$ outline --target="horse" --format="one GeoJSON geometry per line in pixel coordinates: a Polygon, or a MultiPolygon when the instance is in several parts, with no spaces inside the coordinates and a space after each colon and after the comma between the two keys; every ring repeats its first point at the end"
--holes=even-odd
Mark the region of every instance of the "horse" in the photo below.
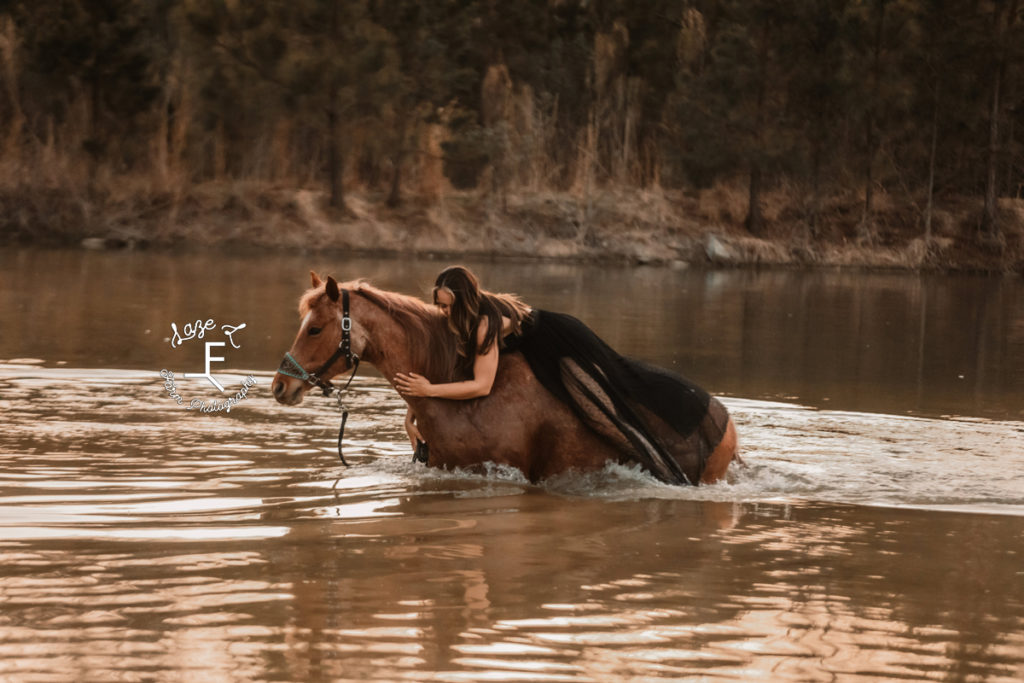
{"type": "MultiPolygon", "coordinates": [[[[403,397],[416,417],[419,430],[429,446],[428,467],[484,472],[488,463],[516,468],[533,484],[569,472],[586,473],[604,468],[609,461],[629,465],[637,461],[628,452],[587,423],[540,384],[520,352],[502,353],[491,392],[485,397],[467,400],[403,397]]],[[[454,353],[454,338],[441,311],[417,298],[379,289],[362,280],[339,284],[332,276],[324,280],[311,271],[312,288],[303,293],[298,306],[302,324],[271,385],[274,398],[283,405],[298,405],[313,386],[331,390],[330,379],[353,369],[360,359],[372,364],[390,383],[397,372],[417,372],[433,382],[447,381],[454,353]]],[[[736,429],[730,416],[718,443],[709,443],[696,466],[693,454],[680,452],[687,443],[665,443],[692,483],[711,484],[723,478],[732,460],[738,459],[736,429]]]]}

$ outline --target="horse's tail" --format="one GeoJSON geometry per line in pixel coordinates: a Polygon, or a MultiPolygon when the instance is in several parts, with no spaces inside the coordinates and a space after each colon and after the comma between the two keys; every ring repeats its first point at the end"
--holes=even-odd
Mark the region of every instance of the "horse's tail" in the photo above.
{"type": "Polygon", "coordinates": [[[724,477],[729,466],[734,460],[744,465],[739,455],[738,437],[734,422],[725,407],[716,399],[712,397],[709,406],[709,410],[701,428],[707,442],[711,448],[711,453],[703,463],[699,480],[701,484],[717,482],[724,477]]]}

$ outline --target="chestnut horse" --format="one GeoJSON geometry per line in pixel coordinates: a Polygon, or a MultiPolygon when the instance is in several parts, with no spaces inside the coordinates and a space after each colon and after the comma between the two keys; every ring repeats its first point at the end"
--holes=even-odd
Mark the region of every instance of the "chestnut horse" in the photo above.
{"type": "MultiPolygon", "coordinates": [[[[480,471],[487,462],[518,468],[532,483],[570,471],[584,472],[601,469],[609,461],[627,464],[635,460],[583,423],[573,410],[549,393],[536,378],[520,353],[502,353],[490,395],[470,401],[406,397],[429,448],[428,466],[480,471]]],[[[439,310],[415,298],[377,289],[360,280],[339,285],[331,276],[325,282],[312,272],[312,288],[301,297],[299,311],[302,321],[295,340],[282,365],[307,371],[299,375],[277,371],[271,388],[278,403],[297,405],[316,381],[325,383],[352,368],[353,355],[375,366],[390,381],[398,372],[422,374],[433,382],[446,381],[443,359],[454,357],[454,338],[439,310]]],[[[711,483],[722,478],[736,454],[736,431],[730,418],[720,441],[700,469],[685,471],[690,482],[711,483]]]]}

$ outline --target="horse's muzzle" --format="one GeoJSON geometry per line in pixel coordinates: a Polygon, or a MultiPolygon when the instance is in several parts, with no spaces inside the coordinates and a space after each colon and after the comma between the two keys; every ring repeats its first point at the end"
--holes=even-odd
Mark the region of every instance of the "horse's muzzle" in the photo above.
{"type": "Polygon", "coordinates": [[[272,391],[275,398],[279,403],[286,405],[296,405],[302,402],[304,394],[305,383],[300,381],[280,374],[276,374],[272,382],[272,391]]]}

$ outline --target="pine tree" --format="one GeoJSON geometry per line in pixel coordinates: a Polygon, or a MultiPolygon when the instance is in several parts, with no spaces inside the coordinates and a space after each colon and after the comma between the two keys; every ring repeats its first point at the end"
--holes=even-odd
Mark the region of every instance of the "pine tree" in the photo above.
{"type": "Polygon", "coordinates": [[[989,67],[990,88],[988,120],[988,141],[983,215],[980,226],[982,236],[990,240],[999,237],[997,209],[998,187],[998,167],[1004,144],[1001,129],[1006,96],[1005,92],[1010,70],[1019,67],[1022,17],[1019,0],[1006,0],[993,3],[991,18],[991,59],[989,67]]]}
{"type": "Polygon", "coordinates": [[[93,169],[88,176],[95,177],[95,166],[102,160],[132,165],[140,152],[129,144],[140,123],[140,117],[156,100],[158,89],[153,79],[153,57],[147,33],[155,17],[146,14],[144,6],[131,0],[35,0],[14,3],[12,10],[22,42],[26,71],[23,84],[28,120],[39,130],[51,122],[60,128],[73,123],[76,107],[84,102],[81,145],[93,169]]]}
{"type": "Polygon", "coordinates": [[[277,0],[261,4],[240,4],[236,7],[220,6],[213,11],[196,11],[191,16],[192,25],[221,55],[220,73],[228,73],[241,67],[263,87],[272,86],[279,104],[292,110],[294,118],[318,131],[326,151],[326,173],[330,207],[340,211],[346,211],[343,176],[348,150],[345,145],[346,128],[376,115],[385,104],[384,94],[392,88],[397,72],[392,37],[369,17],[364,4],[330,0],[277,0]]]}

